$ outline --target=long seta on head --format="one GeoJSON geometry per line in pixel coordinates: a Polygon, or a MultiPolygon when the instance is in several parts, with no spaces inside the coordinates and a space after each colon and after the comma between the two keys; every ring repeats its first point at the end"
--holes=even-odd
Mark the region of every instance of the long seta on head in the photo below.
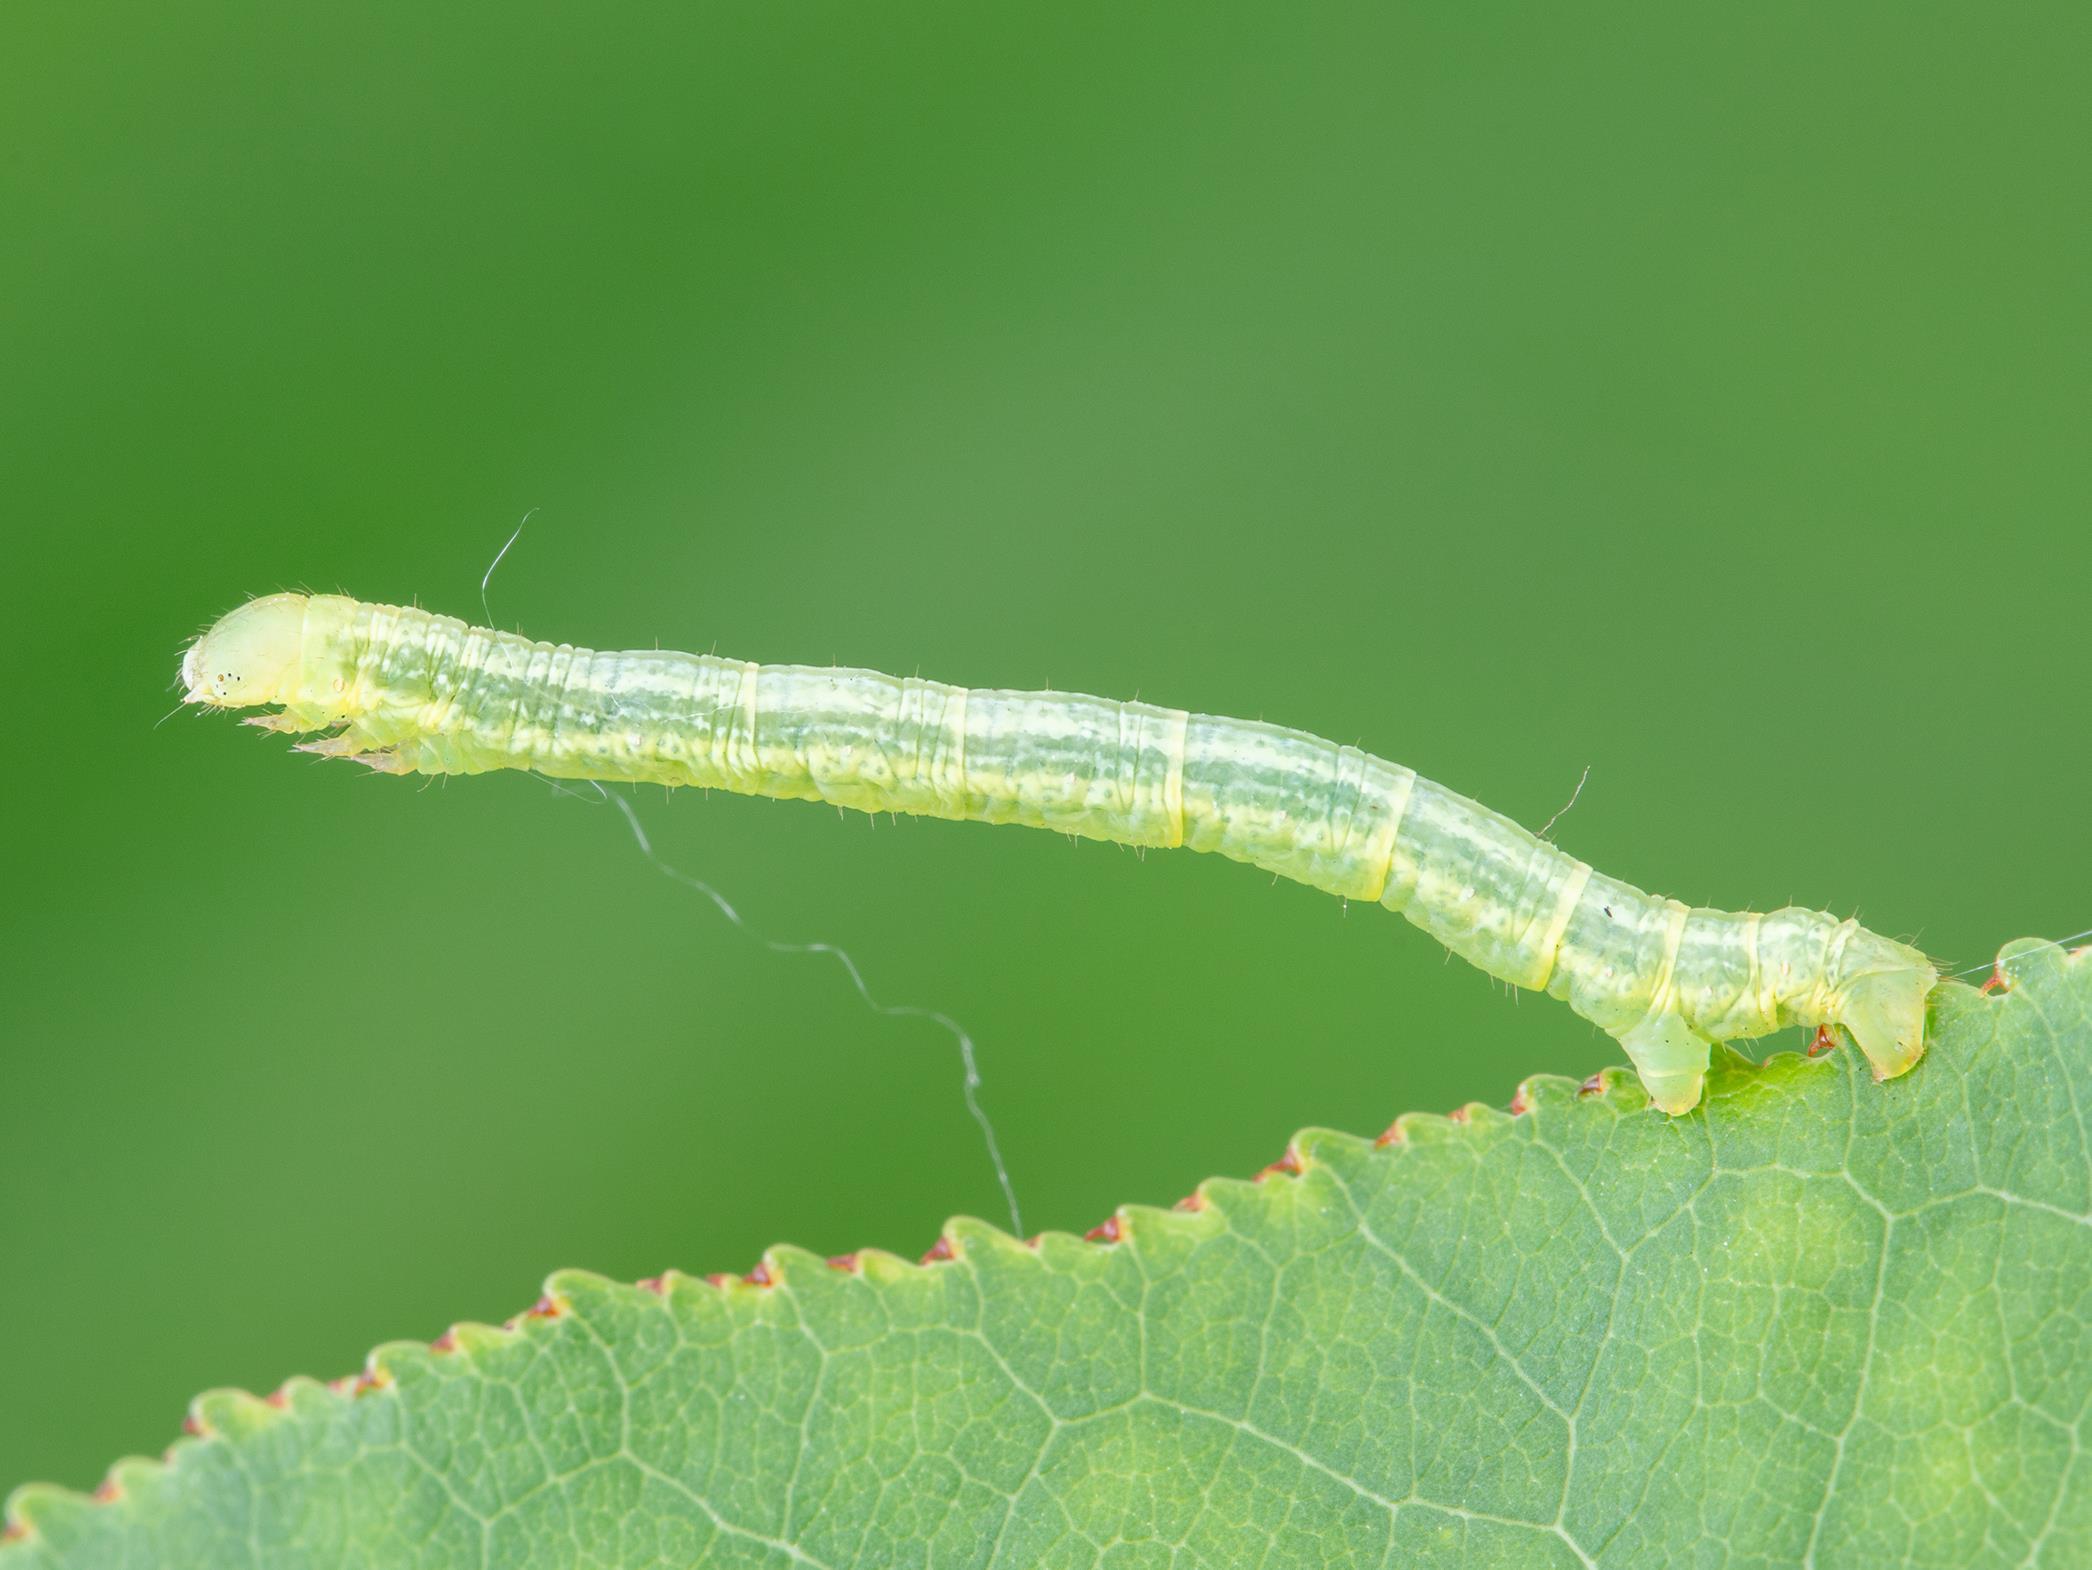
{"type": "Polygon", "coordinates": [[[181,670],[185,701],[221,708],[240,708],[293,702],[298,695],[309,599],[306,595],[286,593],[253,599],[220,618],[184,654],[181,670]]]}

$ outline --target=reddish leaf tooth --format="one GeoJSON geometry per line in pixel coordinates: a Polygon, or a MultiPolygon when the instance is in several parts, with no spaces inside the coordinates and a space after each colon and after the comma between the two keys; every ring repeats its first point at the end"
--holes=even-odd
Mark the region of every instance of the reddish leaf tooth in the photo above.
{"type": "Polygon", "coordinates": [[[1289,1145],[1281,1157],[1259,1172],[1254,1180],[1260,1183],[1274,1175],[1298,1177],[1304,1172],[1304,1165],[1296,1148],[1289,1145]]]}

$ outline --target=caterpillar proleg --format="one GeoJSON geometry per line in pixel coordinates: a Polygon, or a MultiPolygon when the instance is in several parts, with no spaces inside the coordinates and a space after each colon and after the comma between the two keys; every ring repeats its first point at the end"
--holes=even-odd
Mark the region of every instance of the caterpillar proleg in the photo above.
{"type": "Polygon", "coordinates": [[[1828,913],[1793,907],[1761,914],[1688,907],[1607,877],[1495,812],[1377,756],[1278,726],[1068,693],[969,689],[859,669],[777,666],[662,650],[602,652],[529,640],[423,611],[338,597],[285,594],[256,599],[226,615],[187,651],[181,668],[187,701],[219,708],[279,707],[249,722],[288,733],[327,732],[300,748],[398,773],[467,774],[511,767],[563,778],[691,784],[862,809],[1044,827],[1121,844],[1213,851],[1348,898],[1383,903],[1492,976],[1557,997],[1621,1042],[1655,1105],[1676,1115],[1698,1104],[1712,1045],[1794,1026],[1843,1026],[1882,1079],[1905,1073],[1924,1051],[1926,999],[1939,974],[1925,954],[1828,913]]]}

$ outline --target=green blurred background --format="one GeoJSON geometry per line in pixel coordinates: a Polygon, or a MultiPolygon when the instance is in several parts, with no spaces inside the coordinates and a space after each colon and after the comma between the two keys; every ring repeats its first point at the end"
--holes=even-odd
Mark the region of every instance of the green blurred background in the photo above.
{"type": "MultiPolygon", "coordinates": [[[[492,584],[495,619],[538,635],[1071,688],[1280,720],[1370,746],[1535,824],[1591,778],[1556,837],[1606,870],[1699,902],[1835,907],[1973,964],[2010,936],[2092,926],[2085,655],[2092,469],[2092,219],[2085,7],[1866,6],[1280,7],[72,5],[12,7],[0,66],[0,446],[7,682],[0,1110],[0,1479],[91,1484],[114,1455],[163,1447],[196,1388],[351,1371],[371,1344],[518,1311],[550,1268],[746,1270],[770,1241],[920,1252],[948,1213],[1003,1214],[945,1035],[867,1013],[826,961],[774,956],[639,857],[620,817],[513,776],[424,787],[315,763],[222,718],[162,717],[181,642],[245,595],[298,584],[478,615],[480,575],[526,508],[538,513],[492,584]]],[[[764,935],[846,944],[883,998],[944,1008],[971,1028],[1028,1227],[1086,1228],[1121,1200],[1169,1202],[1207,1174],[1253,1172],[1304,1123],[1373,1133],[1399,1110],[1507,1100],[1524,1072],[1588,1073],[1615,1050],[1556,1004],[1511,998],[1399,921],[1215,860],[657,790],[633,798],[662,856],[724,889],[764,935]]]]}

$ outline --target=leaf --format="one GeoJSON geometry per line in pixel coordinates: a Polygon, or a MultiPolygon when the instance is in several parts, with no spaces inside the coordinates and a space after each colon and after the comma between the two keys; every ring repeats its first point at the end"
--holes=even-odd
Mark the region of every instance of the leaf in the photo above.
{"type": "Polygon", "coordinates": [[[204,1395],[166,1461],[120,1463],[99,1501],[43,1487],[18,1492],[0,1570],[115,1567],[1104,1565],[2084,1565],[2092,1562],[2092,962],[2028,943],[2001,957],[2009,991],[1939,990],[1932,1053],[1903,1081],[1868,1084],[1855,1054],[1720,1064],[1705,1115],[1665,1120],[1621,1071],[1592,1093],[1555,1078],[1527,1084],[1512,1111],[1404,1117],[1380,1143],[1310,1131],[1261,1182],[1209,1181],[1188,1210],[1123,1209],[1096,1242],[1051,1234],[1030,1247],[964,1219],[922,1266],[872,1252],[838,1263],[778,1248],[751,1280],[624,1285],[567,1272],[513,1329],[462,1326],[437,1346],[387,1345],[357,1381],[204,1395]]]}

